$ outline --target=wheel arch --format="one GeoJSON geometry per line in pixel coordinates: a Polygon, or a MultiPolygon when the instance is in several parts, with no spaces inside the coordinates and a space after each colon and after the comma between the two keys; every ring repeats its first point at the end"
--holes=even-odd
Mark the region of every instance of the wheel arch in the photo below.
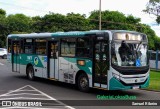
{"type": "Polygon", "coordinates": [[[78,78],[81,74],[85,74],[87,77],[89,81],[89,78],[87,74],[84,70],[79,70],[76,75],[75,78],[75,83],[77,86],[78,78]]]}
{"type": "Polygon", "coordinates": [[[26,67],[26,75],[27,73],[27,68],[31,66],[33,67],[34,66],[30,63],[28,63],[26,67]]]}

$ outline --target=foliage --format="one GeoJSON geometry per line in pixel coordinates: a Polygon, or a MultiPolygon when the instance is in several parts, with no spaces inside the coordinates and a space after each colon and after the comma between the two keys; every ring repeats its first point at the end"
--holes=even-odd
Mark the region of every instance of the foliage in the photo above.
{"type": "Polygon", "coordinates": [[[160,24],[160,0],[149,0],[148,4],[147,5],[145,10],[142,10],[145,12],[156,16],[157,17],[156,20],[157,23],[160,24]]]}
{"type": "Polygon", "coordinates": [[[0,9],[0,15],[4,15],[5,16],[6,15],[6,11],[2,9],[0,9]]]}
{"type": "Polygon", "coordinates": [[[32,26],[33,26],[34,29],[33,30],[40,32],[48,32],[65,31],[79,31],[88,30],[90,29],[89,25],[89,21],[85,18],[85,15],[76,14],[72,13],[68,13],[66,16],[59,14],[51,13],[49,14],[48,14],[41,18],[37,16],[32,18],[33,22],[32,26]]]}
{"type": "MultiPolygon", "coordinates": [[[[6,16],[6,12],[2,9],[0,9],[0,30],[1,28],[0,35],[0,47],[1,47],[5,46],[6,38],[8,34],[16,34],[31,33],[48,32],[67,31],[79,31],[94,30],[98,29],[99,25],[99,11],[96,10],[91,12],[89,17],[87,18],[86,19],[86,15],[84,15],[73,13],[69,13],[66,15],[59,14],[55,13],[50,13],[43,16],[42,17],[38,16],[33,17],[29,17],[23,14],[19,14],[11,15],[6,16]]],[[[125,30],[138,31],[144,33],[148,36],[149,42],[149,48],[155,50],[155,49],[160,48],[160,38],[156,36],[154,31],[150,28],[150,26],[143,24],[140,23],[141,21],[142,20],[131,15],[125,16],[124,14],[117,11],[111,11],[105,10],[107,11],[102,11],[102,29],[109,30],[109,29],[113,30],[117,29],[118,30],[125,30]]]]}
{"type": "Polygon", "coordinates": [[[26,16],[23,14],[17,14],[13,15],[9,15],[7,18],[7,24],[10,32],[14,31],[25,32],[30,32],[31,30],[30,31],[31,27],[30,29],[31,23],[31,18],[26,16]]]}
{"type": "MultiPolygon", "coordinates": [[[[107,11],[102,11],[102,29],[119,29],[123,30],[121,29],[126,30],[136,30],[136,29],[134,25],[136,24],[138,24],[140,22],[140,18],[136,18],[131,15],[130,15],[126,17],[124,14],[117,11],[109,11],[105,10],[107,11]],[[133,25],[131,24],[135,24],[133,25]]],[[[99,17],[99,11],[95,11],[97,10],[93,11],[92,11],[90,16],[89,17],[90,20],[93,25],[96,25],[94,29],[98,29],[99,19],[98,21],[99,17]]]]}
{"type": "Polygon", "coordinates": [[[6,39],[6,35],[8,34],[8,30],[6,20],[6,15],[5,17],[6,13],[4,10],[0,9],[0,47],[3,47],[5,45],[6,39]]]}

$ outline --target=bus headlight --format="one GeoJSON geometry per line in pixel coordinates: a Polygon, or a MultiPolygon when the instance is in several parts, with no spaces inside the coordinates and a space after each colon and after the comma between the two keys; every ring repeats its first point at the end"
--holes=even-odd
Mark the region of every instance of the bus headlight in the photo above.
{"type": "Polygon", "coordinates": [[[118,80],[120,80],[120,76],[114,73],[112,73],[112,76],[116,78],[118,80]]]}

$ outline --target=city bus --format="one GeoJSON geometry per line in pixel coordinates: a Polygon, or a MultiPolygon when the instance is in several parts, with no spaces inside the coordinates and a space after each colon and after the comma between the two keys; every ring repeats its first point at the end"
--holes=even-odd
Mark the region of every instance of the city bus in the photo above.
{"type": "Polygon", "coordinates": [[[129,89],[144,88],[149,85],[149,61],[147,53],[148,53],[148,40],[145,34],[133,31],[119,30],[92,30],[88,31],[77,31],[65,32],[43,33],[19,34],[14,34],[8,35],[7,41],[8,51],[8,61],[12,67],[12,72],[16,72],[27,75],[28,79],[33,80],[37,77],[58,81],[67,83],[74,84],[82,91],[86,92],[91,88],[95,88],[107,90],[122,90],[129,89]]]}

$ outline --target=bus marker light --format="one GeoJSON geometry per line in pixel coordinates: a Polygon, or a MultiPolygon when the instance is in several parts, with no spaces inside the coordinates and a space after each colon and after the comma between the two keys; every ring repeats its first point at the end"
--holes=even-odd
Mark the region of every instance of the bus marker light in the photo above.
{"type": "Polygon", "coordinates": [[[85,65],[85,61],[83,60],[79,60],[78,59],[77,64],[83,66],[85,65]]]}

